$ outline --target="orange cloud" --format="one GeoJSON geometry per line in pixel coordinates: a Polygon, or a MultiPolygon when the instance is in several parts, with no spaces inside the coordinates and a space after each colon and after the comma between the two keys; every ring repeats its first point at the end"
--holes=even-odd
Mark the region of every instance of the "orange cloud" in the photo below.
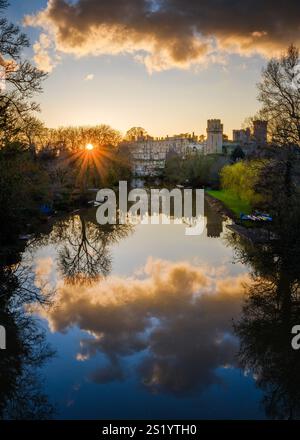
{"type": "MultiPolygon", "coordinates": [[[[81,0],[71,3],[66,0],[48,0],[47,7],[36,14],[25,17],[25,24],[40,27],[48,34],[58,52],[74,54],[76,56],[129,53],[137,60],[144,63],[149,71],[158,71],[174,67],[187,68],[195,64],[203,64],[223,58],[224,53],[239,53],[247,55],[257,53],[268,56],[275,51],[280,50],[292,42],[299,43],[299,25],[298,20],[300,9],[299,3],[293,0],[282,5],[278,0],[262,2],[255,0],[231,0],[224,2],[216,0],[188,0],[115,0],[108,2],[100,2],[96,0],[81,0]]],[[[37,64],[42,59],[43,66],[50,65],[45,53],[47,48],[43,42],[45,38],[43,33],[35,47],[37,64]]]]}

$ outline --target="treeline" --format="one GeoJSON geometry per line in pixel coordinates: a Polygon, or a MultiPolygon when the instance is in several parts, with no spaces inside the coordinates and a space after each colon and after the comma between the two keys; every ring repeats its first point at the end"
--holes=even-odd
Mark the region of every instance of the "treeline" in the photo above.
{"type": "Polygon", "coordinates": [[[268,146],[256,153],[252,160],[245,160],[223,168],[220,174],[222,187],[236,194],[242,199],[250,203],[253,208],[261,208],[271,213],[274,217],[279,226],[288,223],[287,219],[294,216],[293,223],[296,218],[300,219],[300,87],[298,70],[300,63],[299,50],[292,44],[281,57],[271,59],[263,71],[261,80],[258,85],[259,93],[258,98],[262,105],[256,118],[268,120],[268,135],[270,142],[268,146]]]}
{"type": "Polygon", "coordinates": [[[42,91],[42,82],[46,78],[46,74],[34,67],[28,59],[24,58],[24,49],[30,45],[27,36],[20,31],[19,27],[9,22],[5,16],[6,1],[0,0],[0,171],[0,245],[12,244],[19,234],[35,224],[43,214],[42,208],[53,209],[69,209],[86,200],[89,187],[98,187],[103,184],[113,187],[120,179],[130,179],[129,151],[125,147],[120,145],[121,134],[116,130],[104,124],[91,127],[66,127],[55,129],[48,129],[36,116],[39,107],[34,100],[34,96],[42,91]],[[90,151],[84,148],[88,144],[92,144],[94,148],[90,151]]]}
{"type": "Polygon", "coordinates": [[[103,185],[111,187],[118,184],[119,180],[129,180],[131,176],[131,166],[129,160],[129,153],[125,146],[100,145],[95,143],[93,151],[82,149],[76,152],[68,149],[61,149],[58,155],[59,149],[42,149],[37,151],[19,141],[4,144],[0,150],[0,217],[1,231],[0,243],[11,243],[30,223],[32,228],[43,216],[41,208],[46,205],[49,210],[67,210],[80,206],[92,197],[89,188],[98,188],[103,185]]]}
{"type": "Polygon", "coordinates": [[[30,152],[30,145],[24,142],[27,133],[30,138],[30,121],[34,120],[33,114],[38,108],[37,104],[32,100],[34,94],[41,91],[41,84],[46,75],[37,69],[27,60],[22,57],[23,49],[29,46],[29,41],[19,28],[7,20],[4,15],[7,2],[0,0],[0,60],[1,76],[0,99],[0,182],[1,186],[0,197],[0,245],[12,243],[23,226],[27,224],[41,202],[46,199],[48,176],[34,160],[30,152]]]}
{"type": "Polygon", "coordinates": [[[79,150],[84,149],[87,144],[91,143],[96,148],[110,147],[114,148],[118,146],[122,139],[121,133],[107,125],[103,124],[92,126],[74,126],[54,128],[46,128],[43,123],[36,118],[28,118],[28,125],[25,126],[21,124],[15,132],[9,132],[5,139],[1,139],[2,146],[12,142],[20,142],[25,146],[32,149],[36,154],[41,153],[51,153],[56,154],[59,152],[76,152],[79,150]]]}

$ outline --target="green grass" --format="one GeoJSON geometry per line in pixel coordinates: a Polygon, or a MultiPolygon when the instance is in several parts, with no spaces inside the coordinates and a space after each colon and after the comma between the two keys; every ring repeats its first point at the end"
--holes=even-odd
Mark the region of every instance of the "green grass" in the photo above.
{"type": "Polygon", "coordinates": [[[213,197],[221,201],[228,208],[235,214],[239,217],[240,213],[249,214],[251,213],[251,205],[246,201],[239,198],[236,194],[231,192],[227,190],[208,190],[207,193],[213,197]]]}

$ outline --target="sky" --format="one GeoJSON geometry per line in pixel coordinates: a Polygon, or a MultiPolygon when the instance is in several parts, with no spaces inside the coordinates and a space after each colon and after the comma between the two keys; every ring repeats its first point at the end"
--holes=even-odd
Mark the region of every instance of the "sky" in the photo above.
{"type": "Polygon", "coordinates": [[[91,0],[10,0],[7,16],[13,21],[18,23],[30,38],[31,46],[26,53],[37,66],[48,72],[43,94],[36,99],[41,105],[40,118],[49,126],[108,124],[124,133],[132,126],[143,126],[152,136],[162,136],[188,132],[198,134],[205,134],[207,118],[220,118],[224,125],[224,132],[231,138],[233,129],[240,128],[246,118],[255,114],[259,108],[256,85],[260,78],[262,69],[270,56],[276,55],[299,37],[298,21],[300,6],[296,1],[290,1],[290,7],[283,8],[279,1],[259,2],[255,0],[202,0],[91,0]]]}

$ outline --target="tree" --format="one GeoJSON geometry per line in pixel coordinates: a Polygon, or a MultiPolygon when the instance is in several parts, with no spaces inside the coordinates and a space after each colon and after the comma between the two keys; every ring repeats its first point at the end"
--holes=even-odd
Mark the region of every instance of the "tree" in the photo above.
{"type": "Polygon", "coordinates": [[[19,130],[19,134],[18,138],[23,141],[23,142],[30,150],[35,157],[37,144],[41,144],[42,139],[45,131],[46,130],[44,124],[37,118],[30,114],[24,116],[20,122],[19,130]]]}
{"type": "Polygon", "coordinates": [[[11,249],[6,253],[1,245],[0,252],[0,322],[5,328],[9,337],[6,349],[0,351],[0,419],[48,419],[53,417],[55,409],[44,393],[39,369],[53,356],[54,352],[46,341],[44,332],[30,314],[25,311],[25,304],[33,303],[42,305],[49,304],[49,298],[45,302],[45,297],[34,284],[34,276],[31,270],[32,266],[20,261],[20,253],[11,249]]]}
{"type": "Polygon", "coordinates": [[[244,200],[253,205],[255,205],[263,200],[263,193],[257,192],[255,186],[259,179],[261,171],[265,163],[264,161],[253,160],[251,161],[241,161],[234,164],[223,167],[220,174],[221,178],[221,184],[222,188],[231,191],[240,197],[240,199],[244,200]]]}
{"type": "Polygon", "coordinates": [[[76,215],[61,219],[55,223],[50,235],[46,234],[38,238],[31,246],[32,250],[35,250],[37,246],[54,244],[58,251],[58,264],[65,282],[70,284],[83,283],[90,283],[108,275],[111,269],[111,256],[110,247],[113,243],[117,243],[133,231],[132,226],[127,224],[123,225],[119,224],[112,225],[108,224],[104,225],[100,225],[96,223],[95,212],[89,210],[83,211],[76,215]]]}
{"type": "Polygon", "coordinates": [[[259,117],[267,120],[270,134],[274,143],[281,146],[294,145],[300,145],[300,61],[299,50],[292,44],[288,49],[286,53],[279,58],[272,58],[262,73],[262,78],[258,86],[259,92],[258,99],[262,104],[262,108],[259,114],[259,117]]]}
{"type": "MultiPolygon", "coordinates": [[[[38,110],[38,105],[32,99],[34,94],[41,91],[41,81],[45,78],[46,74],[35,67],[27,60],[22,58],[22,53],[24,48],[29,46],[29,41],[25,34],[21,33],[19,27],[11,23],[4,17],[0,17],[0,63],[2,79],[2,86],[0,90],[0,129],[4,134],[2,134],[0,141],[5,142],[10,140],[11,128],[14,136],[18,130],[19,122],[29,113],[38,110]]],[[[6,1],[0,0],[0,14],[8,4],[6,1]]]]}
{"type": "Polygon", "coordinates": [[[128,145],[123,143],[114,152],[113,156],[108,164],[108,169],[107,173],[105,177],[105,184],[109,186],[113,186],[118,185],[119,181],[123,180],[128,181],[132,178],[132,158],[130,148],[128,145]]]}
{"type": "Polygon", "coordinates": [[[100,149],[104,152],[105,148],[110,151],[117,147],[120,143],[122,138],[119,131],[105,124],[101,124],[94,126],[78,126],[60,127],[56,129],[47,129],[44,134],[43,143],[44,148],[54,147],[71,152],[78,152],[78,150],[82,150],[87,144],[91,143],[96,149],[100,149]]]}
{"type": "Polygon", "coordinates": [[[5,147],[0,152],[0,185],[1,189],[0,194],[0,245],[12,244],[22,229],[27,223],[29,218],[36,215],[40,204],[48,201],[48,176],[46,172],[41,169],[37,163],[33,161],[29,153],[25,151],[22,145],[15,143],[5,147]]]}
{"type": "Polygon", "coordinates": [[[217,185],[218,183],[220,170],[226,161],[223,156],[215,155],[217,156],[210,155],[208,156],[191,154],[186,156],[184,160],[176,153],[169,153],[167,157],[164,173],[164,177],[168,182],[178,184],[184,184],[188,183],[193,186],[198,187],[196,186],[217,185]]]}
{"type": "Polygon", "coordinates": [[[280,224],[286,221],[289,216],[300,219],[298,207],[300,204],[299,185],[300,177],[300,161],[299,154],[296,153],[293,148],[282,148],[275,156],[264,162],[254,186],[254,191],[259,194],[263,194],[262,203],[263,208],[273,215],[275,221],[280,224]]]}
{"type": "Polygon", "coordinates": [[[176,184],[180,184],[184,183],[186,175],[184,167],[184,163],[183,161],[178,154],[174,153],[170,153],[172,154],[169,154],[166,160],[164,172],[164,176],[168,182],[176,184]]]}
{"type": "Polygon", "coordinates": [[[263,106],[256,118],[267,120],[270,134],[274,145],[269,147],[259,154],[269,158],[265,161],[253,188],[255,192],[264,196],[261,201],[264,209],[268,209],[280,224],[288,214],[293,216],[298,203],[298,191],[300,179],[300,160],[299,156],[300,138],[300,55],[298,49],[292,44],[282,56],[270,60],[267,66],[263,71],[262,78],[258,85],[259,93],[258,97],[263,106]]]}
{"type": "Polygon", "coordinates": [[[239,146],[237,146],[233,151],[230,156],[232,161],[235,162],[240,159],[244,159],[245,158],[245,154],[241,147],[239,146]]]}
{"type": "Polygon", "coordinates": [[[256,377],[256,384],[264,393],[262,400],[267,416],[276,419],[298,419],[300,415],[300,381],[297,372],[300,366],[300,352],[291,348],[291,330],[294,325],[299,323],[300,265],[300,237],[298,232],[299,218],[299,204],[297,204],[298,214],[287,211],[281,223],[273,222],[272,229],[277,238],[263,243],[252,243],[248,240],[234,234],[228,237],[229,244],[234,247],[235,260],[251,268],[251,278],[246,287],[242,316],[235,324],[235,330],[240,340],[239,362],[243,369],[256,377]]]}
{"type": "Polygon", "coordinates": [[[148,134],[146,130],[144,128],[140,127],[133,127],[127,131],[125,136],[125,140],[130,141],[135,141],[139,139],[137,138],[143,138],[148,136],[148,134]]]}
{"type": "Polygon", "coordinates": [[[201,155],[189,155],[184,163],[185,174],[185,178],[184,180],[189,182],[193,186],[197,187],[198,186],[203,186],[211,184],[212,172],[211,174],[212,168],[216,161],[213,157],[201,155]]]}

